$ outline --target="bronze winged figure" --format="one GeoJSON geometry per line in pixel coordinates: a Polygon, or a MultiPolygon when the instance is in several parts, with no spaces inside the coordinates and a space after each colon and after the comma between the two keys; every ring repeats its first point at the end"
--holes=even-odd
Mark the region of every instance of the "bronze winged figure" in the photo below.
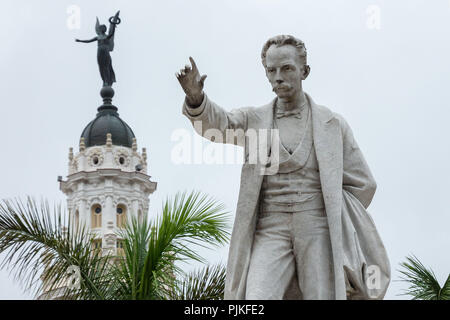
{"type": "Polygon", "coordinates": [[[100,24],[98,17],[97,16],[96,22],[95,29],[97,36],[91,39],[87,40],[83,40],[75,39],[76,42],[90,43],[91,42],[97,41],[98,45],[97,56],[97,60],[99,67],[100,74],[103,81],[103,86],[112,86],[113,83],[116,82],[115,74],[112,65],[112,61],[110,53],[114,48],[114,38],[116,25],[118,25],[121,21],[119,17],[120,10],[115,15],[109,19],[110,24],[109,28],[108,33],[106,33],[107,29],[105,24],[100,24]]]}

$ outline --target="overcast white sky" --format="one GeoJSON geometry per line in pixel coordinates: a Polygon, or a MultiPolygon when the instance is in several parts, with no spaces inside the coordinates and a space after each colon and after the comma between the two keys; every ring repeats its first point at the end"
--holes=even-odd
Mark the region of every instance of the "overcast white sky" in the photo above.
{"type": "MultiPolygon", "coordinates": [[[[427,1],[335,0],[324,1],[268,0],[210,1],[206,0],[128,1],[34,1],[2,0],[0,26],[0,133],[1,141],[0,172],[0,198],[31,195],[46,198],[53,202],[66,201],[56,182],[57,175],[67,175],[68,147],[78,150],[78,140],[84,126],[95,117],[101,83],[96,60],[96,44],[75,43],[74,38],[88,39],[94,36],[95,15],[103,22],[120,8],[122,21],[116,32],[115,50],[112,57],[117,79],[115,103],[121,116],[135,131],[139,148],[147,147],[149,158],[149,172],[159,189],[151,196],[150,215],[158,215],[163,200],[179,191],[198,189],[224,202],[233,217],[239,192],[240,165],[176,165],[171,160],[171,151],[176,143],[170,139],[173,131],[182,128],[192,132],[189,121],[180,113],[184,95],[174,75],[193,55],[201,72],[208,74],[205,89],[210,98],[225,108],[265,104],[274,97],[260,61],[260,51],[265,39],[277,34],[292,34],[305,40],[311,72],[303,87],[317,103],[326,105],[347,119],[377,181],[379,188],[369,209],[389,254],[394,281],[399,279],[398,266],[410,252],[416,254],[425,265],[433,268],[442,284],[450,270],[449,199],[450,128],[449,124],[450,26],[450,2],[446,0],[427,1]],[[70,29],[67,25],[69,5],[80,7],[80,29],[70,29]],[[375,19],[378,9],[380,20],[375,19]]],[[[0,273],[0,299],[31,299],[3,269],[0,273]]],[[[385,298],[398,299],[405,284],[393,281],[385,298]]],[[[228,247],[206,254],[211,262],[226,261],[228,247]]]]}

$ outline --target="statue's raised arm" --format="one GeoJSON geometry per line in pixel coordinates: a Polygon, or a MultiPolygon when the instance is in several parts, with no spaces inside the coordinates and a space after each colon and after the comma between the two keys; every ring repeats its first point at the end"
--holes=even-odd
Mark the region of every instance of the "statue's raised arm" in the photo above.
{"type": "Polygon", "coordinates": [[[111,46],[111,50],[109,51],[113,51],[114,45],[114,39],[115,29],[117,24],[120,24],[121,21],[119,17],[120,11],[120,10],[115,14],[116,15],[112,17],[111,16],[109,20],[110,24],[108,32],[108,39],[110,39],[111,46]]]}

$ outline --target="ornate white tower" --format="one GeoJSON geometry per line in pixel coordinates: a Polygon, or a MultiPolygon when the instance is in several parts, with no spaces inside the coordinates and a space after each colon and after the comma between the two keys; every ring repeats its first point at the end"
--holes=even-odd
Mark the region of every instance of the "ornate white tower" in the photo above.
{"type": "Polygon", "coordinates": [[[156,189],[157,183],[150,180],[148,173],[147,156],[145,148],[138,152],[136,139],[132,130],[119,116],[117,107],[111,104],[114,93],[112,87],[103,87],[101,94],[104,103],[99,108],[95,119],[88,124],[81,134],[78,153],[74,154],[72,148],[69,149],[69,170],[66,182],[60,179],[60,188],[67,196],[67,203],[70,217],[74,225],[83,224],[96,236],[92,247],[107,252],[120,254],[121,245],[121,239],[117,237],[117,232],[132,216],[142,219],[147,216],[149,205],[149,197],[156,189]]]}

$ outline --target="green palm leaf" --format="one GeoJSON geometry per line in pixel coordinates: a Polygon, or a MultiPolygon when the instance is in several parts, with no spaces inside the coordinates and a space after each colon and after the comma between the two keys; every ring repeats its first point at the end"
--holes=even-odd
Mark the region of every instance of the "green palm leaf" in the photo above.
{"type": "Polygon", "coordinates": [[[71,222],[66,220],[60,206],[50,209],[48,203],[43,201],[39,204],[30,197],[24,202],[20,200],[8,201],[4,200],[0,204],[0,253],[5,253],[6,257],[0,265],[1,269],[7,267],[13,274],[15,279],[27,289],[32,290],[36,296],[43,291],[43,283],[47,284],[46,291],[51,291],[59,289],[65,289],[59,294],[59,298],[67,298],[76,299],[81,296],[96,299],[105,299],[104,283],[110,281],[109,272],[107,266],[108,257],[103,257],[98,254],[93,254],[91,247],[91,236],[85,228],[81,227],[76,230],[72,227],[71,222]],[[77,291],[66,287],[68,266],[77,266],[80,271],[80,287],[77,291]]]}
{"type": "Polygon", "coordinates": [[[411,295],[414,300],[450,300],[450,274],[442,288],[441,288],[437,279],[434,273],[431,269],[427,269],[419,260],[415,255],[406,257],[407,261],[400,264],[400,266],[405,270],[399,270],[402,275],[401,280],[409,283],[409,286],[402,295],[411,295]]]}
{"type": "Polygon", "coordinates": [[[223,300],[224,294],[226,271],[225,267],[222,265],[209,266],[209,265],[201,269],[194,271],[184,276],[177,284],[177,289],[171,293],[171,299],[178,300],[223,300]]]}
{"type": "Polygon", "coordinates": [[[224,207],[216,201],[200,194],[199,192],[193,192],[189,194],[185,193],[177,193],[173,199],[167,199],[163,206],[162,215],[151,223],[144,222],[139,223],[135,218],[127,227],[121,236],[124,240],[125,259],[119,260],[119,274],[117,278],[123,279],[118,296],[128,299],[169,299],[176,285],[176,276],[182,274],[176,262],[192,259],[197,261],[204,262],[203,258],[197,254],[191,246],[212,247],[224,244],[229,238],[226,213],[222,211],[224,207]]]}

